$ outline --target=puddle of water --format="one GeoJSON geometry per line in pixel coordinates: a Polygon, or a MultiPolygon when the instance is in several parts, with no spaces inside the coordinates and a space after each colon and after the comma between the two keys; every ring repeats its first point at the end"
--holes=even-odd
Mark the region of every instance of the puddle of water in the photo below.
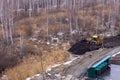
{"type": "Polygon", "coordinates": [[[111,64],[111,69],[105,72],[102,76],[104,79],[105,80],[120,80],[120,65],[117,65],[111,64]]]}

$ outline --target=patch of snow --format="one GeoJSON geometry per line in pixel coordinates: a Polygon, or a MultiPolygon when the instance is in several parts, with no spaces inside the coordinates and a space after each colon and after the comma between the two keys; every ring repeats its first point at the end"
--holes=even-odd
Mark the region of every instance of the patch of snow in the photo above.
{"type": "Polygon", "coordinates": [[[33,41],[33,42],[37,40],[36,38],[31,38],[29,39],[33,41]]]}
{"type": "Polygon", "coordinates": [[[65,65],[69,65],[70,64],[75,60],[79,58],[79,56],[75,58],[74,58],[71,60],[64,63],[62,64],[65,65]]]}
{"type": "Polygon", "coordinates": [[[50,66],[46,69],[46,73],[47,72],[51,71],[51,66],[50,66]]]}
{"type": "Polygon", "coordinates": [[[66,50],[67,49],[65,45],[63,48],[63,50],[66,50]]]}
{"type": "Polygon", "coordinates": [[[52,37],[52,42],[55,43],[59,43],[59,38],[53,37],[52,37]]]}
{"type": "Polygon", "coordinates": [[[110,37],[112,35],[110,34],[106,34],[106,37],[110,37]]]}
{"type": "Polygon", "coordinates": [[[59,74],[55,74],[55,77],[60,78],[61,78],[61,75],[59,74]]]}
{"type": "Polygon", "coordinates": [[[78,32],[78,30],[74,30],[70,33],[73,34],[74,34],[78,32]]]}
{"type": "Polygon", "coordinates": [[[42,41],[40,40],[37,42],[40,43],[42,41]]]}
{"type": "Polygon", "coordinates": [[[69,18],[65,18],[66,21],[69,21],[69,18]]]}
{"type": "Polygon", "coordinates": [[[46,72],[48,72],[52,70],[52,68],[54,68],[60,66],[62,64],[56,64],[52,66],[49,66],[46,70],[46,72]]]}
{"type": "Polygon", "coordinates": [[[7,75],[4,75],[0,78],[3,80],[9,80],[7,75]]]}
{"type": "Polygon", "coordinates": [[[38,75],[37,73],[35,76],[29,77],[24,80],[30,80],[36,76],[39,76],[38,75]]]}
{"type": "Polygon", "coordinates": [[[59,36],[61,36],[65,33],[61,32],[58,32],[57,35],[59,36]]]}
{"type": "Polygon", "coordinates": [[[35,76],[40,76],[40,74],[36,74],[35,76]]]}
{"type": "MultiPolygon", "coordinates": [[[[61,65],[69,65],[70,64],[75,60],[81,57],[79,56],[78,56],[74,58],[69,61],[66,62],[61,64],[56,64],[52,66],[50,66],[46,69],[46,73],[49,75],[52,75],[49,73],[47,73],[53,69],[51,68],[55,68],[61,65]]],[[[24,80],[30,80],[36,76],[40,76],[40,74],[36,74],[35,76],[29,77],[24,80]]],[[[55,74],[55,77],[60,78],[62,76],[59,74],[55,74]]],[[[70,74],[69,77],[71,77],[70,74]]]]}
{"type": "Polygon", "coordinates": [[[49,43],[51,42],[46,42],[47,45],[51,44],[49,43]]]}
{"type": "Polygon", "coordinates": [[[51,67],[54,68],[60,66],[62,64],[55,64],[55,65],[51,67]]]}
{"type": "Polygon", "coordinates": [[[46,74],[50,76],[52,74],[48,73],[46,74]]]}
{"type": "Polygon", "coordinates": [[[114,57],[119,54],[120,54],[120,52],[117,53],[111,56],[114,57]]]}
{"type": "Polygon", "coordinates": [[[73,61],[68,61],[62,64],[66,65],[73,63],[71,62],[73,61]]]}
{"type": "Polygon", "coordinates": [[[24,80],[31,80],[31,78],[29,77],[24,80]]]}
{"type": "Polygon", "coordinates": [[[64,65],[71,65],[72,62],[80,57],[81,56],[78,56],[76,57],[71,60],[61,64],[56,64],[52,66],[49,66],[46,70],[46,72],[48,72],[52,70],[52,68],[58,67],[59,66],[63,64],[64,65]]]}

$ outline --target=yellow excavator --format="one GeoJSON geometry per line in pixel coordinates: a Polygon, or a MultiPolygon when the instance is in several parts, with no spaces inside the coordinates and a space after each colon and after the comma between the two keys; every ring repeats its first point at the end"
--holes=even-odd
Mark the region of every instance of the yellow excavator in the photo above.
{"type": "Polygon", "coordinates": [[[85,52],[99,49],[102,45],[103,40],[102,39],[101,37],[97,35],[94,35],[89,38],[86,38],[82,40],[81,40],[73,45],[69,50],[71,52],[75,54],[84,54],[85,52]]]}
{"type": "Polygon", "coordinates": [[[102,43],[102,38],[100,36],[96,35],[92,36],[91,37],[86,39],[86,41],[90,44],[101,45],[102,43]]]}

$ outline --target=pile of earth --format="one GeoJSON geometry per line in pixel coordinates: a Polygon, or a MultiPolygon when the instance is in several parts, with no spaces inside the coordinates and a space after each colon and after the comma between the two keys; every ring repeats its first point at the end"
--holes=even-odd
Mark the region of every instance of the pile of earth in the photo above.
{"type": "Polygon", "coordinates": [[[71,47],[68,51],[74,54],[80,54],[80,55],[85,53],[86,52],[96,50],[102,47],[107,48],[111,48],[115,47],[120,46],[120,34],[117,34],[119,35],[108,37],[103,39],[103,41],[102,45],[98,45],[86,43],[88,42],[84,39],[77,42],[71,47]]]}

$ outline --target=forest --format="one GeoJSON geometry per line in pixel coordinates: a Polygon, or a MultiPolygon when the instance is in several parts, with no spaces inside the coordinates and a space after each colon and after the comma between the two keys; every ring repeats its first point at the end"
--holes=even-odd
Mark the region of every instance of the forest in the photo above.
{"type": "MultiPolygon", "coordinates": [[[[59,63],[66,61],[69,54],[66,50],[77,41],[78,41],[83,38],[88,37],[95,34],[100,35],[103,37],[107,37],[108,35],[113,36],[120,34],[120,0],[0,0],[0,68],[1,76],[3,75],[1,74],[6,74],[13,80],[22,80],[28,76],[30,76],[35,74],[41,71],[44,71],[43,66],[46,68],[46,67],[50,65],[58,62],[59,63]],[[34,73],[30,73],[29,70],[23,76],[21,70],[22,69],[24,69],[19,65],[24,65],[29,64],[29,66],[35,60],[39,60],[38,61],[34,63],[39,66],[41,65],[41,69],[35,70],[34,69],[34,73]],[[50,61],[46,58],[48,58],[49,56],[51,60],[52,58],[51,64],[44,64],[42,63],[47,63],[50,61]],[[14,75],[15,71],[18,76],[14,75]],[[17,69],[20,69],[17,74],[17,69]],[[13,74],[8,74],[12,72],[13,70],[13,74]]],[[[33,69],[37,67],[32,66],[33,69]]]]}

